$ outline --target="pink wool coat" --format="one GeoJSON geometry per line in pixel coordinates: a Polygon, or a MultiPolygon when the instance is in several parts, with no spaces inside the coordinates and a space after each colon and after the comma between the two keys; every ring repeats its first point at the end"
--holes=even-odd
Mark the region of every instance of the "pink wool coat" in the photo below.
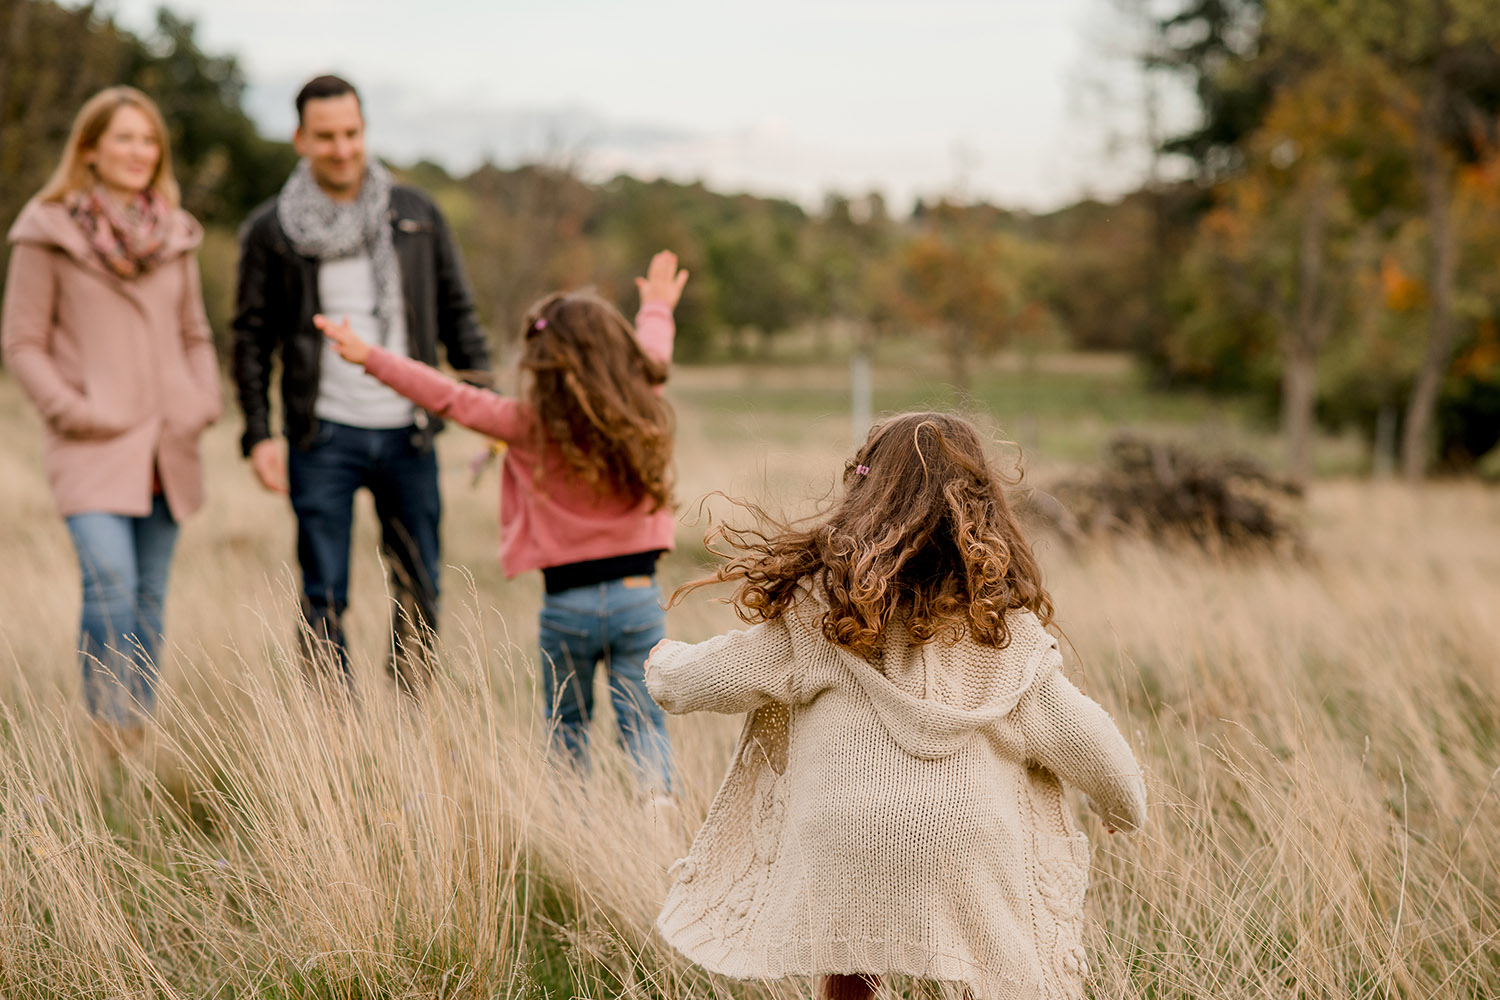
{"type": "Polygon", "coordinates": [[[0,321],[0,344],[7,370],[18,381],[44,420],[46,473],[61,516],[95,511],[141,517],[151,512],[154,464],[172,516],[179,521],[201,506],[203,493],[198,437],[222,412],[221,389],[210,329],[205,314],[195,250],[202,240],[202,229],[187,213],[178,211],[162,263],[132,281],[119,278],[102,265],[64,205],[32,202],[25,207],[8,235],[12,248],[0,321]]]}

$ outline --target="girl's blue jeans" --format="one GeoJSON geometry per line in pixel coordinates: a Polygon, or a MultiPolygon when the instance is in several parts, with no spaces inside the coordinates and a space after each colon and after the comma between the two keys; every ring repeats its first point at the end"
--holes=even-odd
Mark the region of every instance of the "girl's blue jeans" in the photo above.
{"type": "Polygon", "coordinates": [[[157,661],[163,630],[163,612],[169,569],[179,529],[162,495],[155,496],[150,514],[140,517],[98,512],[79,513],[65,518],[81,568],[83,594],[79,646],[85,702],[91,715],[102,721],[125,726],[138,725],[154,708],[159,675],[157,661]]]}
{"type": "Polygon", "coordinates": [[[586,729],[594,709],[595,669],[601,662],[608,674],[609,694],[624,747],[647,786],[658,792],[670,791],[672,784],[672,758],[663,712],[650,696],[645,685],[644,666],[649,650],[665,636],[665,616],[656,577],[632,576],[546,595],[541,609],[539,635],[548,718],[554,726],[554,740],[576,763],[583,764],[586,745],[586,729]]]}

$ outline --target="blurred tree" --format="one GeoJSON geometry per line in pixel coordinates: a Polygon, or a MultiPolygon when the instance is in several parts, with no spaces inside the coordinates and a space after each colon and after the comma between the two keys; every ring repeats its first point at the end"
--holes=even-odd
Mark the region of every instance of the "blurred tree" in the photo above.
{"type": "Polygon", "coordinates": [[[602,188],[588,230],[601,249],[603,279],[634,296],[631,280],[654,251],[672,248],[692,275],[678,309],[679,347],[683,359],[700,359],[708,355],[716,338],[727,338],[736,352],[743,354],[746,334],[758,333],[763,350],[773,336],[811,315],[814,292],[810,266],[811,221],[802,207],[780,199],[715,193],[698,183],[682,184],[662,179],[647,182],[619,176],[602,188]]]}
{"type": "Polygon", "coordinates": [[[568,165],[527,165],[508,171],[487,163],[460,182],[462,198],[451,194],[443,204],[454,209],[450,220],[463,251],[467,272],[482,314],[502,344],[511,344],[519,334],[524,313],[538,298],[554,290],[575,288],[590,282],[594,272],[592,249],[583,232],[596,196],[591,188],[580,181],[568,165]]]}
{"type": "Polygon", "coordinates": [[[1055,307],[1079,343],[1129,347],[1135,351],[1153,385],[1168,389],[1182,376],[1171,357],[1172,324],[1181,307],[1179,269],[1199,223],[1213,205],[1212,187],[1238,172],[1243,160],[1242,140],[1258,126],[1281,69],[1262,57],[1262,25],[1266,0],[1108,0],[1114,19],[1108,45],[1115,54],[1123,42],[1132,61],[1143,70],[1142,80],[1126,89],[1139,96],[1129,115],[1139,126],[1148,162],[1141,187],[1106,209],[1118,209],[1075,238],[1062,237],[1070,252],[1058,255],[1055,307]],[[1173,94],[1185,90],[1196,98],[1197,117],[1190,127],[1172,126],[1173,94]],[[1183,159],[1192,172],[1190,180],[1172,180],[1183,175],[1183,159]]]}
{"type": "Polygon", "coordinates": [[[999,212],[988,205],[962,207],[944,200],[935,207],[924,207],[922,226],[900,251],[901,282],[890,290],[895,295],[895,310],[916,327],[939,333],[949,356],[950,380],[962,396],[968,396],[974,357],[1018,338],[1038,335],[1054,326],[1053,318],[1039,295],[1033,293],[1035,269],[1020,238],[1001,232],[999,212]]]}
{"type": "Polygon", "coordinates": [[[1211,184],[1235,174],[1242,164],[1242,142],[1260,125],[1278,83],[1288,70],[1279,60],[1265,58],[1263,26],[1268,0],[1169,0],[1164,3],[1143,0],[1148,13],[1154,13],[1158,38],[1142,55],[1148,69],[1167,72],[1185,78],[1198,100],[1199,118],[1193,129],[1165,139],[1162,151],[1187,157],[1193,164],[1200,183],[1211,184]]]}
{"type": "Polygon", "coordinates": [[[883,306],[882,286],[890,279],[879,262],[889,260],[894,229],[882,197],[876,192],[856,202],[836,193],[825,196],[823,210],[810,229],[807,271],[810,279],[810,307],[819,320],[824,355],[829,354],[829,340],[838,333],[846,334],[850,359],[851,411],[851,440],[862,441],[874,416],[873,356],[876,339],[885,332],[888,317],[883,306]]]}
{"type": "Polygon", "coordinates": [[[296,163],[296,155],[289,142],[264,140],[241,107],[245,85],[236,57],[209,55],[200,49],[195,39],[196,25],[163,8],[158,11],[154,36],[128,46],[122,78],[157,99],[171,132],[171,143],[185,208],[206,224],[237,226],[257,204],[275,194],[296,163]]]}
{"type": "Polygon", "coordinates": [[[855,339],[875,336],[889,320],[879,286],[888,279],[877,263],[890,257],[898,232],[878,192],[853,200],[837,193],[826,195],[822,212],[812,221],[804,243],[805,268],[809,276],[807,305],[813,313],[837,322],[851,324],[856,328],[855,339]]]}
{"type": "Polygon", "coordinates": [[[620,175],[601,187],[588,230],[600,250],[600,286],[632,301],[636,291],[631,280],[657,250],[670,249],[677,253],[681,265],[692,274],[677,309],[677,356],[690,361],[707,356],[717,321],[718,277],[708,265],[701,235],[720,197],[699,185],[680,185],[667,180],[643,181],[620,175]]]}
{"type": "Polygon", "coordinates": [[[735,200],[735,211],[702,235],[706,263],[717,280],[717,319],[742,354],[745,333],[757,333],[763,354],[768,349],[770,337],[808,316],[810,291],[802,267],[801,232],[807,220],[804,211],[788,202],[740,197],[735,200]]]}
{"type": "MultiPolygon", "coordinates": [[[[1369,408],[1389,412],[1391,392],[1405,396],[1400,463],[1409,479],[1421,476],[1434,450],[1447,454],[1451,430],[1441,429],[1433,449],[1434,410],[1452,395],[1454,362],[1477,322],[1469,292],[1457,284],[1467,272],[1466,221],[1457,213],[1457,179],[1493,142],[1500,105],[1500,7],[1476,0],[1160,0],[1168,12],[1159,19],[1160,45],[1148,55],[1154,67],[1188,77],[1199,99],[1200,125],[1165,145],[1192,158],[1200,182],[1216,188],[1274,183],[1265,158],[1276,152],[1298,162],[1277,198],[1263,197],[1258,217],[1238,213],[1267,270],[1276,270],[1272,219],[1280,212],[1296,229],[1282,227],[1280,260],[1306,263],[1301,279],[1306,288],[1339,275],[1345,291],[1372,292],[1394,268],[1420,288],[1420,307],[1389,308],[1382,295],[1368,296],[1333,326],[1348,327],[1349,347],[1323,339],[1321,350],[1332,351],[1334,382],[1322,378],[1328,416],[1367,421],[1369,408]],[[1316,134],[1338,120],[1304,120],[1301,139],[1264,144],[1275,132],[1285,133],[1295,107],[1309,112],[1352,89],[1362,90],[1361,111],[1339,137],[1316,134]],[[1427,318],[1415,364],[1409,346],[1396,347],[1393,338],[1411,338],[1419,313],[1427,318]],[[1332,157],[1332,176],[1308,165],[1332,157]],[[1330,271],[1316,263],[1349,251],[1330,271]],[[1321,184],[1333,200],[1312,197],[1321,184]]],[[[1219,345],[1221,359],[1244,366],[1238,374],[1214,373],[1215,381],[1261,381],[1269,367],[1263,352],[1268,326],[1242,311],[1260,302],[1282,348],[1271,357],[1287,395],[1306,394],[1292,347],[1307,341],[1285,337],[1301,317],[1320,315],[1294,308],[1277,324],[1263,295],[1244,293],[1246,257],[1217,263],[1206,255],[1231,232],[1225,210],[1247,193],[1218,190],[1193,252],[1184,257],[1173,284],[1181,322],[1171,333],[1173,364],[1197,365],[1219,345]],[[1199,296],[1209,288],[1228,296],[1215,303],[1199,296]]]]}
{"type": "Polygon", "coordinates": [[[677,309],[679,358],[692,360],[708,355],[715,334],[759,331],[764,340],[808,316],[811,307],[807,248],[809,220],[801,208],[783,200],[717,194],[700,185],[618,177],[598,187],[581,181],[575,163],[557,162],[504,170],[490,164],[445,187],[441,196],[465,254],[482,310],[508,340],[518,330],[522,314],[533,301],[552,290],[591,286],[630,314],[636,305],[634,280],[654,252],[670,247],[693,276],[677,309]]]}
{"type": "Polygon", "coordinates": [[[1264,397],[1275,392],[1278,373],[1276,332],[1264,302],[1264,289],[1244,267],[1249,241],[1241,214],[1221,207],[1204,216],[1193,242],[1175,267],[1168,290],[1172,321],[1170,333],[1162,347],[1162,361],[1175,384],[1202,386],[1218,392],[1251,392],[1264,397]]]}
{"type": "Polygon", "coordinates": [[[1151,282],[1155,206],[1149,195],[1137,191],[1112,204],[1086,200],[1035,221],[1028,231],[1038,241],[1067,251],[1058,253],[1045,274],[1041,292],[1075,347],[1087,350],[1123,350],[1152,347],[1159,328],[1152,315],[1151,282]]]}
{"type": "Polygon", "coordinates": [[[1450,471],[1467,471],[1500,444],[1500,141],[1483,148],[1477,161],[1458,170],[1453,214],[1458,226],[1457,243],[1462,248],[1455,285],[1461,290],[1455,305],[1464,333],[1457,344],[1454,360],[1446,375],[1435,413],[1440,465],[1450,471]]]}
{"type": "Polygon", "coordinates": [[[1360,64],[1330,63],[1278,91],[1261,127],[1246,140],[1244,169],[1224,186],[1224,212],[1237,216],[1233,230],[1239,237],[1233,257],[1263,288],[1263,302],[1276,328],[1279,345],[1281,418],[1289,478],[1305,484],[1312,472],[1311,444],[1318,391],[1318,362],[1337,329],[1356,330],[1350,319],[1358,275],[1378,267],[1381,245],[1395,218],[1416,205],[1415,187],[1410,169],[1411,134],[1394,108],[1400,101],[1399,82],[1383,72],[1380,64],[1366,61],[1360,64]]]}
{"type": "MultiPolygon", "coordinates": [[[[158,14],[156,34],[144,40],[118,28],[94,3],[68,9],[48,0],[0,0],[0,178],[0,232],[7,231],[25,202],[41,187],[57,164],[75,114],[90,95],[105,87],[123,83],[140,88],[159,103],[170,129],[174,166],[182,186],[185,207],[212,229],[236,227],[254,205],[277,190],[296,159],[289,144],[262,140],[240,106],[244,83],[235,59],[206,55],[194,42],[194,25],[163,10],[158,14]]],[[[227,297],[219,292],[232,282],[233,258],[220,238],[202,260],[206,284],[211,285],[210,320],[221,338],[227,336],[227,297]]],[[[0,277],[9,247],[0,242],[0,277]]]]}
{"type": "Polygon", "coordinates": [[[1455,321],[1455,283],[1460,249],[1452,212],[1456,175],[1461,165],[1473,162],[1493,139],[1500,102],[1500,7],[1480,0],[1279,0],[1268,7],[1267,26],[1287,50],[1308,58],[1333,58],[1345,63],[1376,62],[1400,85],[1390,92],[1408,96],[1391,104],[1404,116],[1415,137],[1414,161],[1422,192],[1428,244],[1427,274],[1428,296],[1426,347],[1406,408],[1401,447],[1401,468],[1408,481],[1423,477],[1432,453],[1431,430],[1444,377],[1452,362],[1457,332],[1455,321]]]}
{"type": "MultiPolygon", "coordinates": [[[[55,167],[77,111],[91,94],[122,79],[135,41],[96,14],[94,3],[71,9],[43,0],[0,0],[0,178],[0,237],[7,232],[26,201],[41,188],[55,167]]],[[[8,244],[0,240],[0,282],[8,256],[8,244]]]]}

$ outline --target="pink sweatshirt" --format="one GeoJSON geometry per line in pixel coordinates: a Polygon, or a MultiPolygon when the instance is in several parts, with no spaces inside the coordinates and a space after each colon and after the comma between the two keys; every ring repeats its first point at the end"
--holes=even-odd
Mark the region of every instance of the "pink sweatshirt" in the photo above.
{"type": "MultiPolygon", "coordinates": [[[[674,547],[675,517],[668,508],[651,512],[649,499],[633,504],[619,498],[599,496],[592,487],[574,479],[556,452],[537,453],[533,435],[535,413],[530,403],[460,383],[420,362],[373,346],[365,363],[365,371],[427,410],[509,444],[503,458],[500,500],[500,560],[507,578],[528,570],[674,547]],[[544,471],[540,483],[534,474],[540,462],[544,471]]],[[[636,336],[645,354],[657,360],[670,361],[675,330],[671,308],[661,303],[645,304],[636,316],[636,336]]]]}

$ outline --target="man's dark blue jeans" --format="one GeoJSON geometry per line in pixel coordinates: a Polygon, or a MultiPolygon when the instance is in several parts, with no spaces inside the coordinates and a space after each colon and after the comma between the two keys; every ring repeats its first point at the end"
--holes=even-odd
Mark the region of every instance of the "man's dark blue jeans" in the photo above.
{"type": "Polygon", "coordinates": [[[431,674],[431,638],[437,626],[440,561],[439,526],[441,507],[435,452],[414,447],[415,428],[367,429],[322,420],[310,447],[289,449],[289,492],[298,523],[298,555],[303,579],[301,649],[305,666],[316,679],[334,666],[347,682],[350,663],[341,619],[348,603],[349,564],[354,497],[359,488],[370,489],[381,526],[383,553],[389,567],[393,597],[392,648],[388,669],[402,689],[415,694],[431,674]]]}

